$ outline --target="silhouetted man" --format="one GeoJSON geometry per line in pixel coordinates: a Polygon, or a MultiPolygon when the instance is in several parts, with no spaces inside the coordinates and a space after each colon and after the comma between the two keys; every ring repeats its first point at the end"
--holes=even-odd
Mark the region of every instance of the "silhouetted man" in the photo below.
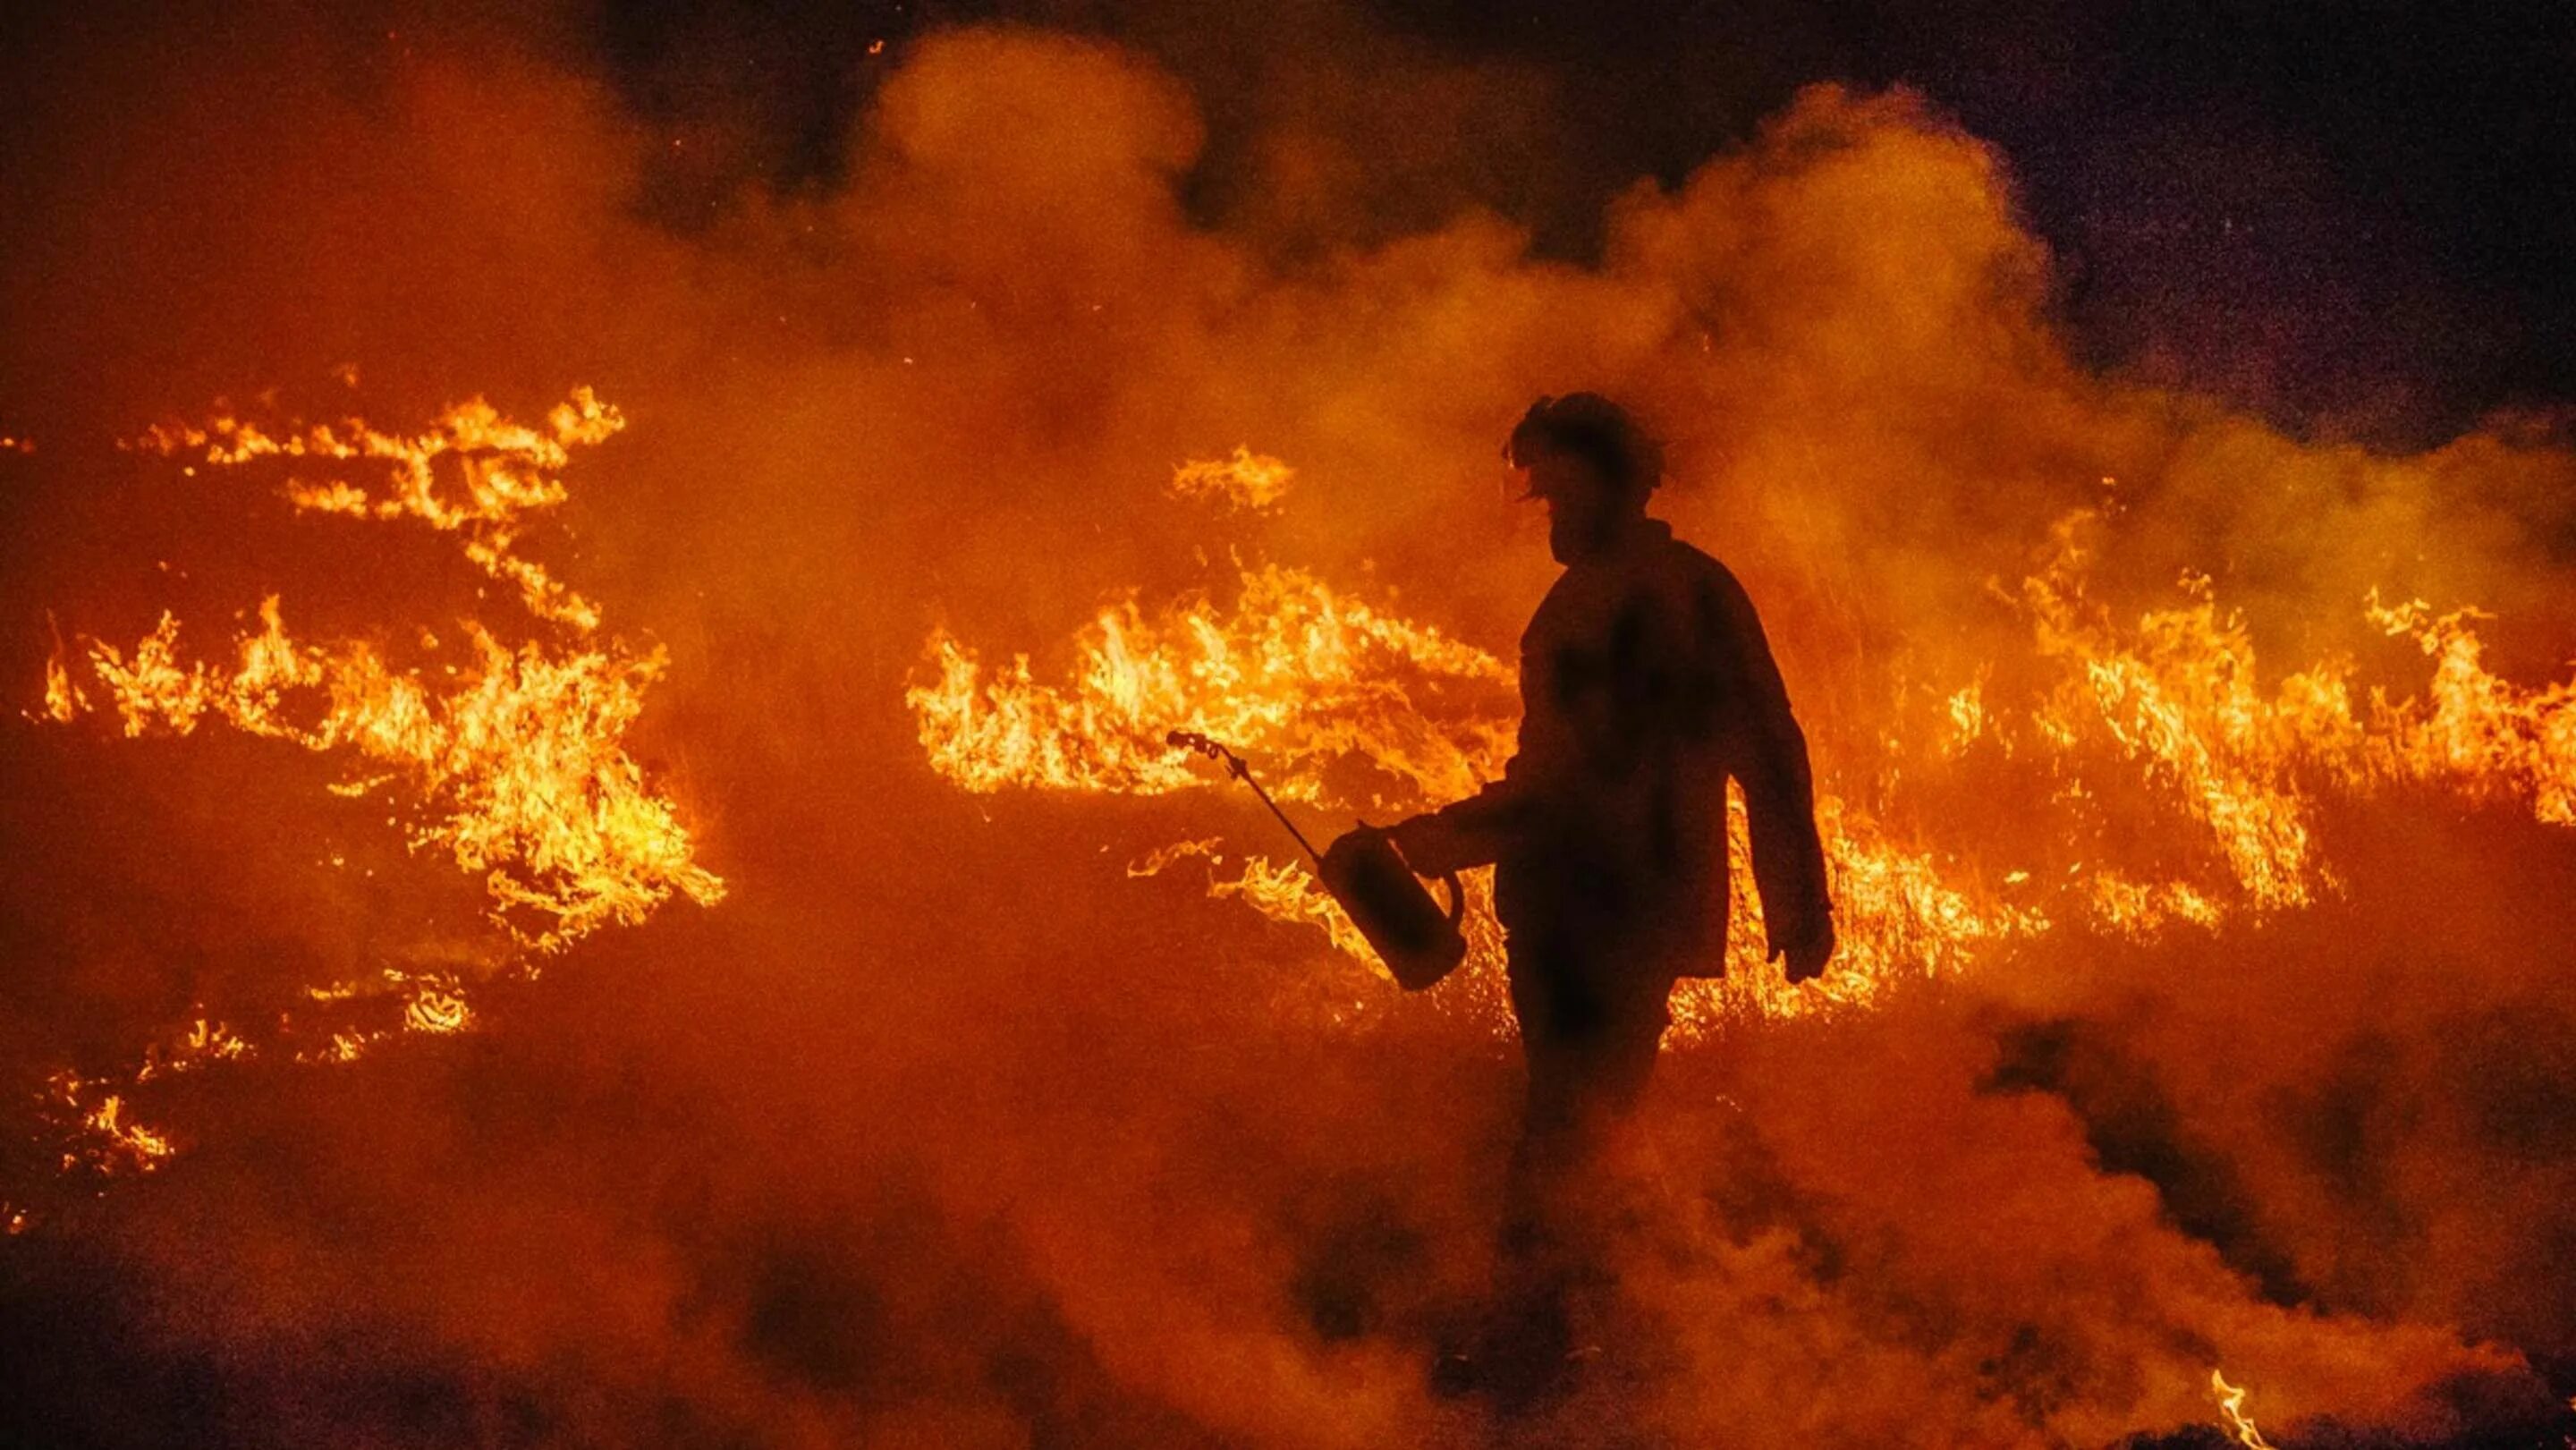
{"type": "Polygon", "coordinates": [[[1426,873],[1494,863],[1496,912],[1507,932],[1508,980],[1529,1073],[1523,1136],[1515,1156],[1504,1249],[1542,1279],[1567,1272],[1569,1221],[1562,1202],[1602,1128],[1634,1107],[1652,1071],[1677,978],[1722,973],[1728,919],[1726,781],[1742,785],[1770,952],[1794,983],[1819,975],[1836,947],[1804,739],[1750,599],[1730,571],[1644,512],[1662,473],[1661,449],[1618,406],[1594,394],[1538,399],[1512,433],[1505,452],[1549,511],[1551,553],[1565,568],[1521,638],[1521,736],[1503,777],[1468,799],[1397,825],[1393,838],[1410,865],[1426,873]]]}

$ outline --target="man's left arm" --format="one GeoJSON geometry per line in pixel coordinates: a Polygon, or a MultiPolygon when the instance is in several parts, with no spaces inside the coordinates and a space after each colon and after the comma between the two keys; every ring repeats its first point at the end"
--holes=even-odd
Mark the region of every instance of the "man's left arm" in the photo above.
{"type": "Polygon", "coordinates": [[[1831,900],[1814,805],[1812,775],[1805,736],[1793,713],[1784,682],[1750,598],[1735,579],[1721,571],[1708,590],[1714,648],[1727,697],[1736,704],[1735,741],[1728,767],[1746,793],[1755,880],[1764,914],[1769,955],[1784,959],[1790,982],[1819,976],[1836,947],[1831,900]]]}

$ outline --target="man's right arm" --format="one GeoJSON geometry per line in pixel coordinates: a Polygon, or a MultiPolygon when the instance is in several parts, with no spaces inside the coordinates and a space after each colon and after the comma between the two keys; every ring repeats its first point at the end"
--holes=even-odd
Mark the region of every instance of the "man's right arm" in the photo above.
{"type": "Polygon", "coordinates": [[[1396,846],[1412,869],[1431,875],[1494,863],[1512,839],[1528,833],[1531,817],[1550,793],[1549,783],[1561,772],[1570,744],[1568,727],[1545,697],[1545,662],[1540,656],[1547,615],[1544,607],[1522,642],[1520,675],[1523,712],[1516,748],[1503,773],[1473,795],[1441,809],[1415,816],[1392,828],[1396,846]]]}
{"type": "Polygon", "coordinates": [[[1503,776],[1485,785],[1474,795],[1443,808],[1409,818],[1392,829],[1395,843],[1408,865],[1420,873],[1432,875],[1495,863],[1508,841],[1520,834],[1536,793],[1531,784],[1535,771],[1524,748],[1508,762],[1503,776]]]}

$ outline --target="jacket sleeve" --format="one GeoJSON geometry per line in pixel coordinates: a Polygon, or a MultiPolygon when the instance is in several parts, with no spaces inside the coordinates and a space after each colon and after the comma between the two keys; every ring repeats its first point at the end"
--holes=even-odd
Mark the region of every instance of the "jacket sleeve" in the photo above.
{"type": "Polygon", "coordinates": [[[1544,606],[1522,641],[1520,674],[1523,714],[1516,749],[1501,776],[1487,783],[1475,794],[1412,822],[1397,840],[1410,865],[1429,873],[1493,864],[1511,840],[1525,836],[1572,766],[1572,729],[1553,697],[1548,661],[1558,642],[1544,606]]]}
{"type": "Polygon", "coordinates": [[[1810,941],[1830,923],[1831,900],[1814,806],[1811,768],[1804,734],[1793,714],[1785,685],[1751,601],[1738,581],[1720,568],[1706,595],[1716,667],[1724,698],[1732,703],[1726,746],[1727,769],[1744,790],[1748,810],[1753,870],[1772,952],[1810,941]]]}

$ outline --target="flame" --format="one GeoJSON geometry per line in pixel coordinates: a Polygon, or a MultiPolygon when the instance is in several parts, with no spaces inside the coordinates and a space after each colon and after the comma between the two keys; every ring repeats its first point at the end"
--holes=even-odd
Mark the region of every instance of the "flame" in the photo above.
{"type": "Polygon", "coordinates": [[[318,479],[290,474],[282,493],[297,510],[382,520],[413,519],[439,531],[463,534],[465,557],[494,579],[514,585],[532,614],[586,633],[600,625],[598,607],[512,551],[528,514],[562,505],[569,493],[561,477],[572,447],[600,444],[624,428],[623,415],[584,386],[551,411],[544,430],[510,422],[479,397],[453,407],[431,428],[414,436],[385,433],[357,419],[277,433],[225,412],[201,426],[162,424],[147,430],[134,445],[167,456],[193,455],[216,467],[234,467],[267,458],[330,464],[373,463],[384,469],[384,481],[374,493],[338,475],[318,479]],[[442,464],[451,464],[457,483],[441,488],[442,464]]]}
{"type": "Polygon", "coordinates": [[[63,1153],[60,1165],[67,1171],[86,1166],[102,1174],[153,1172],[177,1150],[169,1136],[133,1120],[124,1095],[111,1091],[91,1102],[83,1098],[95,1085],[64,1073],[53,1080],[55,1101],[77,1122],[83,1137],[63,1153]]]}
{"type": "Polygon", "coordinates": [[[2523,688],[2489,674],[2481,662],[2483,646],[2468,621],[2485,616],[2471,609],[2436,616],[2421,600],[2383,608],[2373,596],[2368,616],[2391,636],[2410,635],[2435,665],[2428,703],[2411,701],[2396,707],[2374,700],[2383,742],[2364,766],[2397,778],[2444,783],[2467,794],[2530,799],[2536,818],[2554,825],[2576,825],[2576,680],[2546,688],[2523,688]]]}
{"type": "MultiPolygon", "coordinates": [[[[1866,1006],[1902,983],[1964,970],[2003,943],[2070,925],[2135,938],[2301,908],[2341,889],[2312,826],[2318,798],[2409,783],[2528,803],[2541,821],[2576,824],[2576,683],[2528,689],[2486,672],[2469,614],[2365,602],[2365,617],[2391,634],[2411,635],[2436,665],[2425,697],[2358,696],[2349,661],[2327,661],[2265,683],[2246,627],[2200,575],[2182,580],[2182,603],[2121,619],[2087,593],[2097,513],[2062,520],[2041,567],[2005,597],[2026,623],[2043,689],[2022,699],[1998,695],[1990,673],[1926,692],[1938,712],[1919,729],[1889,730],[1879,758],[1820,761],[1819,807],[1843,948],[1823,982],[1794,989],[1763,959],[1759,904],[1741,871],[1723,977],[1685,980],[1673,998],[1677,1034],[1686,1039],[1736,1018],[1866,1006]],[[1975,769],[1983,752],[2020,761],[2015,788],[2045,787],[2028,814],[2067,826],[2012,843],[1942,843],[1941,821],[1899,831],[1886,822],[1914,814],[1909,783],[1975,769]],[[2111,830],[2113,810],[2168,817],[2175,829],[2111,830]]],[[[1073,641],[1069,679],[1042,683],[1025,654],[995,668],[942,629],[926,642],[927,679],[906,693],[932,766],[970,792],[1025,788],[1152,795],[1214,782],[1211,774],[1163,741],[1174,727],[1214,736],[1254,759],[1274,795],[1333,813],[1380,813],[1455,800],[1501,772],[1517,728],[1516,672],[1501,660],[1290,568],[1245,569],[1230,607],[1193,594],[1148,615],[1132,596],[1103,610],[1073,641]]],[[[1333,952],[1375,965],[1357,932],[1304,866],[1254,857],[1208,888],[1273,920],[1313,927],[1333,952]]],[[[1499,1012],[1500,934],[1480,908],[1460,999],[1499,1012]]],[[[1749,855],[1741,800],[1728,813],[1736,859],[1749,855]]],[[[1180,852],[1130,872],[1154,874],[1180,852]]]]}
{"type": "MultiPolygon", "coordinates": [[[[134,446],[224,470],[273,459],[293,468],[281,491],[296,510],[388,523],[409,521],[455,537],[467,563],[512,587],[538,629],[514,648],[476,620],[459,620],[460,649],[422,629],[416,661],[372,641],[312,642],[290,633],[278,595],[259,602],[256,629],[235,632],[227,647],[192,656],[171,611],[129,649],[89,640],[83,678],[60,641],[46,668],[44,716],[63,725],[111,710],[123,736],[188,735],[210,723],[340,760],[352,769],[328,790],[349,799],[400,787],[413,813],[405,838],[483,880],[492,919],[520,952],[553,954],[606,925],[638,923],[675,895],[708,905],[723,899],[724,882],[701,865],[675,802],[654,790],[624,744],[666,656],[597,640],[598,607],[514,551],[527,520],[570,496],[562,474],[573,448],[600,444],[624,427],[622,415],[582,387],[538,428],[512,423],[479,398],[455,407],[419,434],[386,433],[359,421],[274,430],[225,412],[203,426],[159,425],[134,446]]],[[[80,1140],[63,1166],[147,1170],[174,1151],[168,1138],[134,1121],[126,1092],[157,1077],[257,1055],[257,1046],[232,1028],[201,1015],[183,1036],[151,1046],[126,1080],[60,1075],[56,1106],[80,1140]]],[[[397,1030],[434,1035],[466,1031],[474,1020],[461,982],[385,968],[376,979],[307,989],[317,1004],[403,993],[398,1029],[346,1023],[303,1033],[284,1015],[277,1032],[323,1043],[284,1054],[299,1062],[349,1062],[397,1030]]]]}
{"type": "Polygon", "coordinates": [[[105,643],[93,644],[93,672],[130,738],[161,730],[184,737],[210,717],[251,735],[391,767],[415,789],[432,814],[410,832],[414,846],[444,849],[462,871],[483,875],[499,921],[526,946],[552,952],[607,923],[637,923],[676,892],[705,905],[722,899],[723,883],[693,860],[693,843],[672,802],[652,792],[622,742],[665,658],[658,650],[639,656],[603,649],[556,649],[533,641],[513,651],[471,622],[464,631],[473,656],[434,686],[425,670],[399,671],[367,642],[324,647],[301,644],[287,630],[277,596],[260,605],[261,630],[235,638],[230,662],[182,662],[178,621],[170,614],[128,655],[105,643]]]}
{"type": "Polygon", "coordinates": [[[1197,731],[1272,763],[1265,777],[1283,799],[1318,800],[1324,771],[1338,761],[1365,760],[1389,778],[1387,798],[1447,798],[1470,791],[1500,767],[1514,728],[1506,712],[1515,672],[1488,653],[1349,597],[1300,570],[1266,567],[1244,572],[1231,608],[1197,597],[1148,620],[1132,598],[1102,610],[1077,641],[1073,680],[1063,687],[1039,684],[1025,655],[987,671],[978,656],[942,629],[931,637],[926,652],[936,679],[906,691],[933,768],[971,792],[1022,786],[1157,795],[1206,779],[1165,742],[1172,729],[1197,731]]]}
{"type": "MultiPolygon", "coordinates": [[[[1810,987],[1794,987],[1765,960],[1761,907],[1748,870],[1737,870],[1730,880],[1734,896],[1724,978],[1685,982],[1674,1003],[1675,1022],[1685,1037],[1736,1015],[1787,1017],[1822,1008],[1864,1006],[1901,983],[1964,969],[1993,943],[2046,930],[2051,921],[2043,910],[2002,902],[1964,873],[1948,868],[1930,851],[1902,845],[1861,808],[1830,792],[1819,794],[1817,808],[1841,943],[1832,974],[1810,987]]],[[[1750,861],[1750,827],[1741,793],[1730,787],[1728,827],[1732,857],[1739,863],[1750,861]]]]}
{"type": "Polygon", "coordinates": [[[460,993],[425,984],[406,1007],[404,1022],[407,1031],[442,1034],[461,1031],[467,1026],[470,1015],[466,1001],[460,993]]]}
{"type": "MultiPolygon", "coordinates": [[[[2362,795],[2393,784],[2427,785],[2481,800],[2524,802],[2544,823],[2576,824],[2576,681],[2540,688],[2517,686],[2485,671],[2470,609],[2437,616],[2419,602],[2383,608],[2374,592],[2363,604],[2363,617],[2392,636],[2411,635],[2436,665],[2425,696],[2392,701],[2380,690],[2356,707],[2352,663],[2333,659],[2286,675],[2266,693],[2242,617],[2220,609],[2206,577],[2185,577],[2186,606],[2146,612],[2131,630],[2113,628],[2108,611],[2082,599],[2085,551],[2071,541],[2095,516],[2079,514],[2059,527],[2057,558],[2021,590],[2040,656],[2070,666],[2070,677],[2033,716],[2037,746],[2068,758],[2106,740],[2166,789],[2166,799],[2199,821],[2241,895],[2258,910],[2297,907],[2336,887],[2330,866],[2318,859],[2309,821],[2315,797],[2328,791],[2362,795]]],[[[2133,892],[2112,888],[2106,897],[2209,925],[2221,913],[2206,889],[2184,883],[2133,892]]]]}
{"type": "Polygon", "coordinates": [[[227,1025],[198,1016],[187,1031],[175,1040],[147,1047],[143,1064],[133,1077],[137,1084],[170,1074],[188,1072],[215,1063],[238,1061],[255,1055],[255,1047],[227,1025]]]}
{"type": "Polygon", "coordinates": [[[1233,880],[1211,880],[1210,894],[1220,898],[1239,898],[1272,921],[1312,926],[1322,931],[1334,950],[1360,961],[1371,961],[1371,950],[1356,925],[1307,868],[1293,860],[1275,864],[1263,856],[1251,856],[1233,880]]]}
{"type": "Polygon", "coordinates": [[[2292,685],[2279,701],[2266,701],[2258,689],[2253,652],[2240,621],[2218,613],[2207,579],[2186,579],[2191,606],[2148,612],[2127,638],[2108,628],[2108,612],[2084,606],[2080,557],[2070,547],[2050,569],[2025,581],[2022,590],[2040,656],[2070,665],[2069,676],[2037,715],[2042,740],[2066,749],[2097,733],[2168,788],[2168,798],[2199,819],[2241,890],[2261,909],[2306,905],[2320,883],[2303,803],[2289,785],[2285,768],[2295,750],[2298,715],[2283,706],[2304,696],[2305,685],[2292,685]]]}
{"type": "MultiPolygon", "coordinates": [[[[650,790],[622,741],[665,662],[662,652],[532,641],[512,650],[474,621],[463,622],[469,661],[400,671],[371,644],[307,645],[287,633],[278,596],[259,605],[260,631],[235,638],[229,664],[181,661],[178,620],[170,613],[130,653],[94,642],[90,664],[128,735],[191,733],[208,714],[248,734],[369,761],[408,781],[434,814],[412,830],[412,844],[446,850],[461,870],[483,875],[500,922],[525,946],[552,952],[607,923],[635,924],[675,893],[707,905],[722,898],[722,882],[699,865],[674,803],[650,790]]],[[[359,420],[272,432],[228,413],[199,428],[164,424],[145,433],[143,447],[228,468],[262,459],[382,466],[386,476],[373,494],[342,476],[288,479],[285,496],[298,508],[388,521],[411,520],[461,535],[464,557],[487,574],[519,586],[521,602],[536,617],[581,637],[597,630],[597,607],[510,551],[526,515],[558,506],[570,495],[561,474],[573,447],[600,444],[624,427],[623,415],[581,387],[539,429],[510,422],[479,398],[457,406],[419,435],[387,434],[359,420]]],[[[87,706],[59,662],[48,674],[48,713],[68,723],[87,706]]],[[[379,776],[338,786],[346,794],[364,793],[379,776]]]]}
{"type": "Polygon", "coordinates": [[[1167,488],[1172,497],[1190,501],[1218,503],[1229,509],[1260,511],[1275,507],[1285,495],[1294,479],[1294,469],[1278,458],[1252,453],[1246,445],[1238,445],[1228,459],[1190,461],[1176,468],[1167,488]]]}
{"type": "Polygon", "coordinates": [[[1949,697],[1945,705],[1955,732],[1952,743],[1953,750],[1985,733],[1986,715],[1983,699],[1983,682],[1979,681],[1962,688],[1949,697]]]}
{"type": "Polygon", "coordinates": [[[87,702],[73,685],[66,662],[58,654],[47,661],[44,700],[44,714],[57,723],[68,724],[87,708],[87,702]]]}
{"type": "Polygon", "coordinates": [[[1201,857],[1221,865],[1222,858],[1215,853],[1223,838],[1212,837],[1175,842],[1151,850],[1143,858],[1129,863],[1125,873],[1132,878],[1158,875],[1184,858],[1201,857]]]}
{"type": "Polygon", "coordinates": [[[2226,1425],[2244,1450],[2273,1450],[2256,1425],[2245,1413],[2243,1408],[2248,1392],[2245,1388],[2232,1386],[2225,1380],[2221,1371],[2213,1368],[2210,1379],[2211,1388],[2218,1401],[2226,1425]]]}

